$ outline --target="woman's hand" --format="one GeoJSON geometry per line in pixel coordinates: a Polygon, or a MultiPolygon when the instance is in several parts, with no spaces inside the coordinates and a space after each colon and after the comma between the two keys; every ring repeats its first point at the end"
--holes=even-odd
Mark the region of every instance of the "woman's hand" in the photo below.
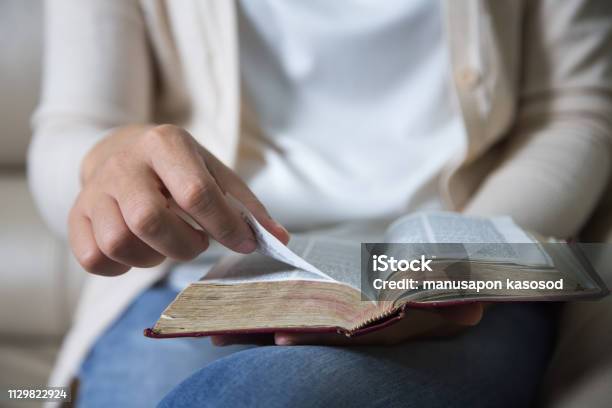
{"type": "Polygon", "coordinates": [[[183,129],[169,125],[151,127],[133,126],[118,129],[95,146],[82,162],[82,189],[69,215],[69,238],[71,247],[79,263],[90,272],[103,275],[116,275],[124,273],[132,267],[149,267],[159,264],[166,258],[189,261],[207,248],[211,237],[232,250],[243,253],[252,252],[256,246],[252,231],[236,210],[229,206],[224,194],[228,192],[248,207],[262,225],[283,242],[287,242],[289,238],[287,231],[270,217],[264,207],[239,177],[199,144],[183,129]],[[171,209],[171,199],[205,230],[194,229],[171,209]]]}
{"type": "Polygon", "coordinates": [[[471,303],[462,305],[450,306],[433,309],[421,309],[409,308],[406,312],[406,316],[398,322],[386,328],[363,335],[351,338],[339,334],[331,333],[320,334],[314,333],[305,334],[280,332],[270,335],[225,335],[212,337],[213,344],[220,346],[235,344],[265,344],[288,345],[321,345],[344,346],[371,345],[394,345],[412,339],[428,337],[441,337],[454,334],[479,323],[484,313],[484,307],[482,303],[471,303]]]}

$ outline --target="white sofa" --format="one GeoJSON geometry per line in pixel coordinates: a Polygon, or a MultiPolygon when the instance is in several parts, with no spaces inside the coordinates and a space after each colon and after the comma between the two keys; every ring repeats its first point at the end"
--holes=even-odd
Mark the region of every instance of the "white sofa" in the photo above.
{"type": "MultiPolygon", "coordinates": [[[[25,174],[25,156],[30,135],[29,118],[38,97],[41,52],[42,0],[1,0],[0,5],[0,193],[0,256],[3,261],[0,277],[0,390],[14,385],[41,385],[45,383],[61,340],[69,325],[84,274],[71,257],[65,243],[52,236],[39,217],[29,194],[25,174]]],[[[543,385],[540,405],[557,407],[612,406],[612,353],[609,349],[612,345],[612,297],[602,302],[570,305],[562,316],[559,343],[543,385]]],[[[598,240],[607,239],[612,243],[612,219],[606,215],[611,211],[603,211],[595,217],[588,230],[592,237],[598,240]]],[[[612,251],[602,251],[600,265],[612,265],[612,251]]],[[[601,208],[612,208],[612,199],[601,208]]],[[[612,274],[608,273],[608,282],[612,287],[612,274]]]]}
{"type": "MultiPolygon", "coordinates": [[[[42,17],[42,2],[38,0],[2,0],[0,4],[0,197],[0,257],[3,261],[0,274],[0,390],[19,385],[44,385],[63,335],[67,330],[77,297],[83,273],[69,255],[66,244],[52,235],[41,220],[28,191],[25,169],[26,150],[30,137],[29,118],[38,97],[41,55],[42,17]]],[[[19,401],[15,406],[24,407],[19,401]]],[[[0,405],[7,406],[3,400],[0,405]]]]}

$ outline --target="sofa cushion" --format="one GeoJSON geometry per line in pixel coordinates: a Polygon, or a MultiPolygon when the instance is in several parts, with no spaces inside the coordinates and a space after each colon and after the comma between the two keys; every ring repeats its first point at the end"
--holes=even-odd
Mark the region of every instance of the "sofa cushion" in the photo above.
{"type": "Polygon", "coordinates": [[[2,194],[0,205],[0,258],[2,262],[2,273],[0,273],[0,297],[1,301],[0,314],[0,337],[12,336],[61,337],[69,326],[74,295],[71,288],[79,283],[69,277],[70,261],[66,243],[54,236],[44,224],[37,212],[29,193],[24,172],[10,173],[5,171],[0,173],[0,190],[2,194]]]}
{"type": "Polygon", "coordinates": [[[0,70],[0,121],[2,125],[0,137],[0,165],[21,165],[25,163],[26,152],[31,133],[29,122],[30,116],[36,105],[39,92],[41,57],[42,51],[42,0],[1,0],[0,5],[0,70]]]}
{"type": "MultiPolygon", "coordinates": [[[[597,301],[587,302],[573,302],[566,304],[560,318],[558,343],[542,388],[542,407],[560,408],[605,407],[612,406],[612,354],[609,349],[612,345],[612,296],[597,301]]],[[[610,268],[612,264],[612,243],[584,244],[583,248],[608,287],[612,289],[612,272],[610,268]]]]}

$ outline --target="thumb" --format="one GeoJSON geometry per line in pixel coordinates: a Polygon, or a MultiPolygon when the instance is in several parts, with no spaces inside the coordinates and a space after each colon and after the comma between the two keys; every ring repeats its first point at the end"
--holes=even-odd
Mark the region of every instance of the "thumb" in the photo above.
{"type": "Polygon", "coordinates": [[[440,316],[450,322],[464,326],[474,326],[478,324],[482,318],[484,308],[481,302],[476,302],[474,303],[467,303],[465,304],[439,308],[436,311],[440,316]]]}

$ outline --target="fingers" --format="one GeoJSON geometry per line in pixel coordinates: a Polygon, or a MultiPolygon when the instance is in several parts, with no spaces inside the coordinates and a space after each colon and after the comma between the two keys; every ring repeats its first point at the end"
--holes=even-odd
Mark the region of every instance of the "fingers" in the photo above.
{"type": "Polygon", "coordinates": [[[125,222],[123,216],[115,199],[107,195],[102,195],[97,201],[93,209],[91,216],[91,221],[94,237],[98,247],[107,257],[121,264],[139,267],[151,267],[159,264],[164,260],[165,256],[156,251],[146,244],[132,233],[125,222]]]}
{"type": "Polygon", "coordinates": [[[82,267],[91,273],[108,276],[112,276],[119,275],[128,271],[130,267],[115,261],[106,256],[99,248],[94,236],[90,220],[82,213],[78,207],[74,207],[70,214],[69,221],[69,239],[72,250],[75,257],[82,267]]]}
{"type": "Polygon", "coordinates": [[[436,313],[446,320],[453,323],[464,326],[473,326],[478,324],[484,315],[484,306],[479,302],[457,305],[447,307],[443,307],[436,309],[436,313]]]}
{"type": "Polygon", "coordinates": [[[213,155],[204,149],[200,152],[205,158],[206,165],[212,175],[223,190],[229,193],[247,207],[262,225],[265,228],[284,244],[288,243],[290,237],[288,231],[279,223],[272,218],[264,206],[243,181],[230,169],[226,166],[213,155]]]}
{"type": "Polygon", "coordinates": [[[253,232],[237,210],[230,206],[225,196],[226,190],[243,201],[266,228],[284,242],[288,240],[287,232],[266,214],[265,209],[241,180],[196,142],[185,130],[169,125],[133,130],[127,134],[118,131],[92,149],[88,156],[90,164],[78,202],[73,208],[70,222],[71,244],[79,262],[88,270],[95,273],[112,275],[125,272],[132,266],[147,267],[159,264],[166,257],[181,260],[192,259],[207,248],[209,235],[236,252],[249,253],[255,250],[256,244],[253,232]],[[204,231],[192,227],[177,214],[176,208],[180,208],[189,220],[193,219],[204,231]],[[210,171],[206,161],[210,161],[215,174],[210,171]],[[171,208],[170,203],[178,205],[171,208]]]}
{"type": "Polygon", "coordinates": [[[295,333],[275,333],[274,340],[275,344],[280,346],[301,345],[322,345],[339,346],[358,345],[369,344],[361,337],[349,338],[343,335],[335,333],[326,333],[322,334],[306,333],[299,334],[295,333]]]}
{"type": "Polygon", "coordinates": [[[162,194],[161,189],[153,177],[134,178],[130,183],[118,183],[116,197],[123,218],[131,233],[148,246],[164,256],[178,260],[189,260],[194,258],[208,247],[208,238],[205,232],[195,230],[179,217],[175,212],[171,210],[167,198],[162,194]]]}
{"type": "Polygon", "coordinates": [[[285,333],[279,332],[275,333],[274,340],[276,345],[312,345],[321,344],[335,346],[386,345],[394,345],[412,339],[450,336],[458,333],[467,327],[476,325],[483,316],[483,306],[479,303],[471,303],[462,305],[440,308],[433,310],[427,310],[409,309],[403,319],[394,324],[383,329],[366,334],[350,338],[340,334],[332,333],[285,333]]]}
{"type": "Polygon", "coordinates": [[[195,142],[183,131],[174,128],[169,130],[156,129],[164,133],[156,138],[156,152],[151,161],[151,165],[178,205],[186,212],[215,239],[225,246],[235,251],[243,253],[250,253],[256,249],[256,244],[252,231],[235,209],[231,208],[219,186],[208,170],[195,142]]]}
{"type": "Polygon", "coordinates": [[[347,337],[346,335],[337,333],[283,333],[281,332],[275,333],[275,345],[319,345],[342,346],[384,345],[393,345],[409,339],[417,337],[416,329],[420,335],[424,328],[406,330],[406,323],[400,322],[392,326],[370,333],[353,337],[347,337]]]}
{"type": "Polygon", "coordinates": [[[274,345],[274,335],[265,333],[267,334],[254,334],[232,335],[219,335],[211,336],[211,341],[213,345],[218,346],[225,346],[238,344],[259,345],[274,345]]]}

